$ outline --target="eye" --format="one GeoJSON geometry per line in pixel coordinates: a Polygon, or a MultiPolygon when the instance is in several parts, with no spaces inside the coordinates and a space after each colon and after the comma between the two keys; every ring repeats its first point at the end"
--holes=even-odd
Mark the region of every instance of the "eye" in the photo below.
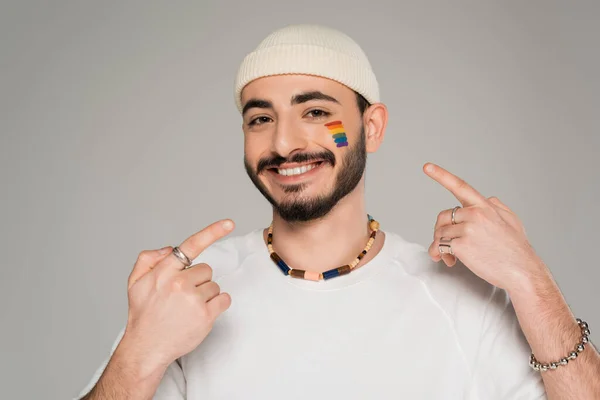
{"type": "Polygon", "coordinates": [[[322,118],[330,115],[332,114],[323,110],[317,109],[313,109],[308,112],[307,115],[312,114],[312,117],[315,118],[322,118]]]}
{"type": "Polygon", "coordinates": [[[261,116],[251,120],[248,124],[248,126],[252,126],[261,125],[270,121],[272,119],[270,118],[265,116],[261,116]]]}

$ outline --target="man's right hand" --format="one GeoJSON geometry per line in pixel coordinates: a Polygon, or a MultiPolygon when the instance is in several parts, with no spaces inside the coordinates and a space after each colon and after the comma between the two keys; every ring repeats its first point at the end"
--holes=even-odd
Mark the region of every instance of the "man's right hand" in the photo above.
{"type": "MultiPolygon", "coordinates": [[[[229,294],[220,292],[220,288],[212,279],[212,268],[206,264],[197,264],[185,269],[183,262],[173,255],[171,246],[160,250],[148,250],[140,253],[128,280],[128,292],[129,306],[128,319],[124,334],[97,383],[82,399],[149,399],[153,397],[167,368],[178,358],[190,352],[202,342],[211,330],[217,317],[230,307],[231,301],[229,294]]],[[[220,220],[186,239],[178,248],[192,261],[209,246],[232,231],[234,226],[232,220],[220,220]]]]}
{"type": "MultiPolygon", "coordinates": [[[[140,253],[128,281],[128,295],[129,305],[128,320],[123,338],[119,346],[122,357],[131,358],[151,370],[165,368],[173,361],[197,347],[206,337],[211,330],[216,318],[230,306],[231,299],[228,293],[220,293],[220,286],[212,280],[212,268],[206,264],[197,264],[185,269],[183,262],[173,255],[171,246],[160,250],[147,250],[140,253]]],[[[232,220],[222,220],[212,224],[191,236],[178,247],[192,261],[209,246],[232,231],[234,226],[232,220]]]]}

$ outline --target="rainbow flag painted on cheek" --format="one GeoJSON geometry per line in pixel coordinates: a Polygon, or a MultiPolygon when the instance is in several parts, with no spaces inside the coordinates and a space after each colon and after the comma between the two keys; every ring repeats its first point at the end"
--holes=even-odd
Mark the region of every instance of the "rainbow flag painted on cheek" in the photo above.
{"type": "Polygon", "coordinates": [[[344,127],[343,128],[342,122],[338,120],[339,121],[333,121],[326,124],[325,125],[329,130],[335,142],[337,147],[341,147],[348,146],[347,138],[344,127]]]}

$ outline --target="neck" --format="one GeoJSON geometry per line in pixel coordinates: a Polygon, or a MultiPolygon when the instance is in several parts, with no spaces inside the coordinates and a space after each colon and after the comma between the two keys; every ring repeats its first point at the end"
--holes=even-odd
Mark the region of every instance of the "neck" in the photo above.
{"type": "MultiPolygon", "coordinates": [[[[364,185],[359,184],[355,190],[344,198],[325,216],[321,219],[307,222],[298,222],[290,223],[282,219],[278,214],[274,213],[273,218],[273,247],[276,252],[291,268],[322,272],[351,263],[363,249],[369,239],[370,231],[368,227],[368,220],[364,197],[364,185]]],[[[356,267],[357,268],[369,261],[381,249],[384,239],[383,233],[379,232],[371,249],[356,267]]],[[[264,234],[266,243],[266,228],[264,234]]]]}

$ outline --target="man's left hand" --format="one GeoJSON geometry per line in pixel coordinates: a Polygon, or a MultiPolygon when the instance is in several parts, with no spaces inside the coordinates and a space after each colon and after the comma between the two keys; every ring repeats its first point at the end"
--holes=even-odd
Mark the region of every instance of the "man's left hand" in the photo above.
{"type": "Polygon", "coordinates": [[[463,180],[437,165],[426,163],[423,168],[425,173],[451,192],[463,206],[455,211],[455,224],[451,224],[452,208],[439,213],[434,230],[434,240],[428,250],[433,262],[442,260],[450,267],[454,266],[457,258],[476,275],[493,285],[509,291],[516,290],[529,279],[545,267],[535,252],[527,238],[522,222],[514,212],[496,197],[485,197],[463,180]],[[448,254],[440,254],[438,246],[441,238],[452,238],[451,247],[454,255],[448,254]]]}

